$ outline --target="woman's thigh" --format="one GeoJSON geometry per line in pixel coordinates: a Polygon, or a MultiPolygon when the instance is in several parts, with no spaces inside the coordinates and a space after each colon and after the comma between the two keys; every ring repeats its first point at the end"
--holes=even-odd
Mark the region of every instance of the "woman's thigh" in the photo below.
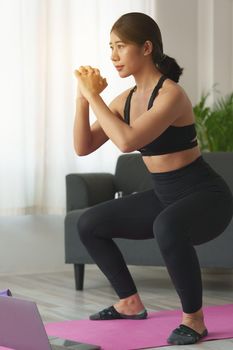
{"type": "Polygon", "coordinates": [[[231,221],[233,212],[233,204],[232,197],[227,190],[220,191],[210,187],[207,187],[193,193],[175,202],[167,207],[156,219],[154,225],[154,232],[156,235],[156,229],[160,226],[159,222],[168,229],[164,231],[171,234],[175,234],[180,238],[183,234],[194,245],[202,244],[215,238],[223,232],[231,221]]]}
{"type": "Polygon", "coordinates": [[[92,232],[95,236],[109,238],[145,239],[154,238],[153,231],[153,222],[162,209],[162,205],[152,189],[142,192],[140,192],[104,202],[93,206],[83,213],[78,222],[79,229],[86,231],[92,232]]]}

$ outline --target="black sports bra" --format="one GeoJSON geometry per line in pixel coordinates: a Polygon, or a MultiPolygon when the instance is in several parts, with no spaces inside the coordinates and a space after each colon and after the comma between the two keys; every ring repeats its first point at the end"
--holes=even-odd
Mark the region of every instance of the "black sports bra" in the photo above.
{"type": "MultiPolygon", "coordinates": [[[[150,143],[138,150],[144,156],[158,155],[172,153],[183,150],[192,148],[196,146],[197,144],[195,124],[194,123],[189,125],[179,127],[170,125],[164,132],[150,143]]],[[[148,105],[148,111],[153,105],[154,100],[157,95],[160,88],[161,88],[164,81],[167,77],[163,75],[159,80],[154,89],[151,95],[148,105]]],[[[128,96],[125,104],[124,113],[124,121],[128,124],[130,124],[130,104],[132,95],[136,87],[134,87],[130,92],[128,96]]]]}

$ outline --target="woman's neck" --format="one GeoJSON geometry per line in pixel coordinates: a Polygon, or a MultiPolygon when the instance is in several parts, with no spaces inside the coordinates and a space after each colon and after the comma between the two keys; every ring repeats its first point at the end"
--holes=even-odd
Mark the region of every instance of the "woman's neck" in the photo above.
{"type": "Polygon", "coordinates": [[[150,90],[154,88],[154,87],[157,83],[162,75],[162,74],[153,64],[153,67],[146,67],[141,70],[135,74],[134,75],[135,82],[137,91],[137,93],[142,94],[143,94],[150,90]]]}

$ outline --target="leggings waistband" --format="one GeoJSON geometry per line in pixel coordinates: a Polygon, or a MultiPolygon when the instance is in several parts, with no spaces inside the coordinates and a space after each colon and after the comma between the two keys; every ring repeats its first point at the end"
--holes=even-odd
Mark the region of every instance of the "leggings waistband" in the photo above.
{"type": "Polygon", "coordinates": [[[184,172],[190,168],[197,165],[202,164],[208,165],[203,158],[203,157],[201,154],[200,156],[190,163],[182,167],[177,169],[164,172],[151,172],[151,175],[155,178],[164,177],[168,177],[171,175],[175,175],[180,174],[183,172],[184,172]]]}
{"type": "Polygon", "coordinates": [[[153,184],[154,190],[161,202],[166,204],[171,203],[183,197],[188,195],[194,191],[207,186],[214,182],[215,183],[217,179],[222,182],[221,176],[215,172],[213,168],[205,161],[201,155],[197,159],[181,168],[174,170],[166,172],[158,173],[151,173],[153,184]]]}

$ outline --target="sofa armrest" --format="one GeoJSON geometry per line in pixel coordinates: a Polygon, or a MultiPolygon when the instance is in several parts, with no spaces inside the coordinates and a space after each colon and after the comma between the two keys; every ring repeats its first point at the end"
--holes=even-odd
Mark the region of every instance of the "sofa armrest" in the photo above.
{"type": "Polygon", "coordinates": [[[66,208],[67,212],[78,209],[81,209],[92,206],[96,204],[104,201],[109,200],[114,198],[115,189],[114,180],[114,175],[107,173],[79,173],[75,174],[70,174],[66,175],[66,208]]]}

